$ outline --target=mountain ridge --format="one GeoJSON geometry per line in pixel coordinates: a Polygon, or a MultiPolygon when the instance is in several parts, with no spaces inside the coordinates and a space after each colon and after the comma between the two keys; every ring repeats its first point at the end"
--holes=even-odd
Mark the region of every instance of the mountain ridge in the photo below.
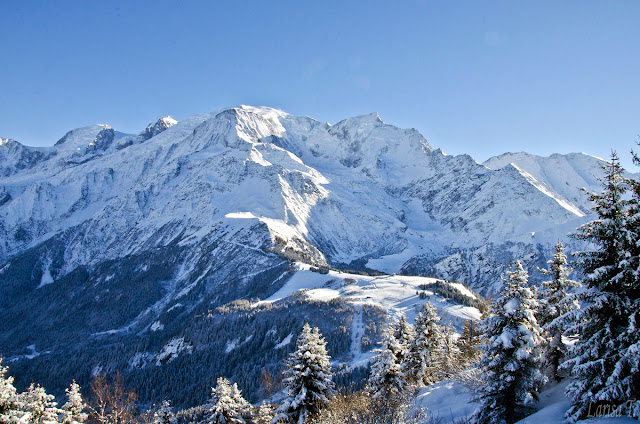
{"type": "MultiPolygon", "coordinates": [[[[143,386],[145,398],[151,398],[155,382],[186,372],[200,385],[210,384],[210,374],[234,376],[247,393],[254,393],[262,366],[276,367],[288,348],[276,349],[302,320],[316,320],[340,358],[348,353],[356,321],[370,324],[367,343],[375,343],[390,307],[367,303],[367,291],[389,281],[413,302],[418,297],[409,281],[461,281],[482,294],[499,292],[506,267],[516,258],[527,264],[533,283],[542,279],[537,267],[545,268],[555,243],[592,216],[569,201],[577,185],[563,197],[554,188],[557,180],[538,178],[528,162],[506,157],[486,167],[467,155],[450,156],[435,148],[415,129],[400,129],[372,114],[346,119],[334,125],[264,107],[239,106],[194,116],[176,123],[160,120],[135,134],[126,134],[103,124],[71,130],[54,147],[30,148],[8,141],[0,143],[0,233],[0,344],[4,354],[18,359],[13,369],[29,368],[29,378],[58,385],[49,374],[49,363],[62,364],[58,378],[75,379],[80,368],[87,378],[94,372],[126,369],[128,378],[143,386]],[[360,287],[344,288],[359,279],[330,269],[384,272],[387,276],[363,277],[360,287]],[[280,303],[266,302],[284,292],[289,295],[280,303]],[[23,352],[44,353],[29,360],[23,352]],[[329,274],[312,274],[312,267],[329,274]]],[[[573,161],[576,174],[598,173],[601,160],[573,161]]],[[[581,248],[576,240],[568,240],[567,251],[581,248]]],[[[171,396],[178,404],[197,400],[177,397],[171,396]]],[[[375,295],[382,299],[388,294],[383,290],[375,295]]]]}
{"type": "MultiPolygon", "coordinates": [[[[374,203],[366,215],[368,221],[381,221],[379,215],[390,204],[401,202],[391,214],[383,214],[382,226],[399,234],[412,229],[401,221],[409,213],[414,221],[425,220],[427,227],[438,227],[444,235],[429,233],[433,241],[461,239],[450,233],[461,232],[474,243],[501,241],[505,237],[513,241],[527,242],[527,234],[552,231],[529,217],[536,215],[556,221],[570,222],[584,215],[532,184],[520,167],[497,166],[491,159],[483,165],[464,155],[450,156],[431,146],[415,129],[403,130],[384,123],[376,113],[346,119],[332,126],[306,117],[296,117],[271,108],[240,106],[190,118],[166,128],[148,139],[141,135],[120,133],[105,125],[80,128],[69,132],[44,156],[34,160],[44,168],[28,176],[30,168],[18,169],[1,185],[15,203],[29,191],[19,191],[26,186],[33,191],[32,197],[45,187],[63,187],[80,195],[74,204],[66,205],[59,195],[53,213],[67,205],[66,216],[78,215],[72,209],[93,203],[85,198],[94,190],[99,201],[121,196],[120,203],[136,203],[142,220],[154,209],[145,210],[145,204],[162,191],[161,186],[174,190],[183,187],[169,182],[177,178],[188,163],[224,165],[228,172],[212,178],[214,173],[196,172],[201,183],[222,193],[230,188],[224,184],[232,177],[241,180],[252,174],[265,191],[273,191],[270,199],[254,200],[251,205],[237,198],[224,200],[240,210],[228,210],[223,214],[245,212],[279,222],[271,222],[289,235],[324,245],[332,260],[345,263],[374,253],[385,246],[371,242],[352,256],[344,253],[360,243],[345,239],[344,231],[349,225],[338,230],[332,221],[310,219],[313,207],[325,210],[337,202],[356,216],[364,199],[371,203],[373,196],[365,197],[362,188],[372,191],[382,203],[374,203]],[[520,219],[536,229],[525,232],[511,216],[527,196],[534,196],[552,218],[529,207],[520,219]],[[134,191],[135,200],[114,192],[112,183],[119,179],[118,184],[134,191]],[[91,179],[70,184],[70,167],[76,173],[86,172],[91,179]],[[500,201],[510,213],[503,213],[493,207],[494,216],[488,217],[485,212],[500,201]],[[456,215],[446,213],[452,202],[461,209],[456,215]],[[515,205],[510,205],[502,200],[510,196],[519,197],[515,205]],[[422,211],[406,206],[416,202],[422,203],[422,211]],[[502,221],[497,226],[492,220],[502,221]]],[[[20,251],[5,244],[0,250],[0,260],[20,251]]],[[[449,243],[441,241],[440,245],[462,246],[470,244],[464,241],[449,243]]],[[[173,204],[181,207],[175,196],[166,191],[163,195],[175,198],[173,204]]],[[[240,191],[238,197],[249,197],[240,191]]],[[[51,209],[52,202],[43,201],[51,209]]],[[[62,223],[56,231],[66,228],[62,223]]]]}

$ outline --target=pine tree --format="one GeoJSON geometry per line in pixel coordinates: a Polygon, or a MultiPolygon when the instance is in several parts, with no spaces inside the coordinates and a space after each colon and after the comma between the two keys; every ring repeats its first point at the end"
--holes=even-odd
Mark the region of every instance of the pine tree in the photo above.
{"type": "Polygon", "coordinates": [[[461,366],[464,367],[478,361],[482,355],[482,351],[478,348],[481,342],[481,333],[476,322],[472,320],[466,320],[461,334],[457,341],[458,349],[460,350],[461,366]]]}
{"type": "Polygon", "coordinates": [[[28,419],[24,419],[22,420],[34,424],[58,424],[58,416],[63,412],[56,407],[56,402],[54,402],[54,396],[47,394],[45,390],[40,386],[32,383],[27,390],[27,391],[20,394],[21,399],[24,406],[24,410],[28,417],[28,419]]]}
{"type": "Polygon", "coordinates": [[[437,315],[435,309],[428,301],[416,318],[414,326],[415,330],[415,335],[405,359],[403,366],[403,376],[410,384],[427,385],[434,383],[435,381],[443,346],[443,335],[442,330],[438,323],[440,319],[437,315]]]}
{"type": "MultiPolygon", "coordinates": [[[[567,333],[579,335],[579,339],[569,350],[570,359],[561,366],[569,370],[575,379],[567,388],[567,393],[573,403],[566,416],[571,422],[585,417],[594,404],[606,404],[610,407],[625,406],[627,401],[636,397],[640,387],[638,331],[638,316],[639,291],[637,255],[638,251],[637,184],[625,178],[617,156],[613,152],[610,163],[605,167],[602,193],[589,195],[599,218],[580,227],[576,236],[578,239],[588,241],[597,248],[579,254],[581,268],[585,276],[583,282],[586,289],[576,297],[585,307],[563,317],[573,323],[567,333]],[[632,188],[632,201],[625,200],[625,191],[632,188]]],[[[640,408],[636,402],[636,411],[640,408]]]]}
{"type": "MultiPolygon", "coordinates": [[[[621,358],[614,373],[615,381],[611,381],[611,388],[619,398],[633,399],[637,400],[630,407],[627,413],[640,419],[640,400],[637,399],[637,395],[640,391],[640,249],[640,181],[632,179],[625,179],[625,183],[631,192],[631,198],[628,203],[627,220],[625,227],[625,240],[628,251],[622,264],[627,274],[628,285],[626,289],[629,306],[629,318],[627,326],[620,339],[622,343],[621,358]]],[[[633,161],[636,166],[640,166],[640,157],[632,151],[633,161]]]]}
{"type": "Polygon", "coordinates": [[[252,415],[251,406],[242,396],[240,391],[237,386],[236,382],[232,385],[226,378],[218,377],[216,387],[212,389],[212,395],[206,411],[204,423],[209,424],[245,424],[252,421],[252,415]]]}
{"type": "Polygon", "coordinates": [[[402,376],[400,359],[405,351],[400,343],[396,338],[394,332],[394,328],[391,323],[385,330],[383,335],[382,348],[377,350],[378,355],[372,367],[368,383],[368,392],[374,397],[392,398],[398,395],[404,388],[406,384],[402,376]]]}
{"type": "Polygon", "coordinates": [[[309,417],[315,414],[323,407],[329,403],[329,397],[335,392],[332,380],[330,358],[326,349],[326,342],[316,326],[312,330],[306,322],[297,340],[296,349],[287,359],[284,373],[285,377],[284,381],[288,396],[277,410],[273,423],[290,422],[301,424],[309,417]]]}
{"type": "Polygon", "coordinates": [[[487,344],[481,347],[484,354],[480,364],[483,369],[486,385],[480,388],[477,399],[481,402],[481,407],[475,417],[476,424],[495,423],[512,423],[521,419],[535,400],[543,378],[537,367],[536,348],[542,340],[541,332],[534,315],[537,303],[531,290],[526,287],[528,275],[518,260],[512,267],[500,296],[492,302],[489,312],[482,321],[481,329],[487,339],[487,344]]]}
{"type": "Polygon", "coordinates": [[[444,379],[449,378],[457,374],[463,367],[461,361],[461,352],[457,344],[455,329],[449,325],[444,325],[442,328],[442,347],[439,362],[439,368],[438,373],[439,379],[444,379]]]}
{"type": "Polygon", "coordinates": [[[74,380],[66,390],[67,402],[62,406],[63,416],[63,424],[83,424],[87,419],[89,415],[83,412],[86,407],[80,391],[80,387],[74,380]]]}
{"type": "Polygon", "coordinates": [[[2,365],[2,359],[0,356],[0,424],[6,424],[16,422],[19,415],[20,415],[21,406],[16,389],[13,384],[14,379],[10,376],[7,376],[8,368],[2,365]]]}
{"type": "Polygon", "coordinates": [[[415,332],[413,326],[407,322],[405,314],[402,314],[396,324],[394,328],[393,336],[397,341],[399,345],[399,350],[396,352],[397,362],[401,364],[403,363],[415,336],[415,332]]]}
{"type": "Polygon", "coordinates": [[[254,424],[270,424],[273,418],[273,406],[265,401],[263,401],[260,405],[254,408],[254,424]]]}
{"type": "Polygon", "coordinates": [[[539,313],[537,317],[539,325],[544,329],[544,340],[542,346],[542,364],[546,371],[547,376],[558,382],[562,379],[558,374],[558,368],[566,354],[566,347],[561,339],[566,328],[562,321],[557,318],[579,308],[579,304],[573,297],[569,296],[569,291],[580,286],[580,284],[567,278],[572,270],[568,265],[563,244],[559,241],[555,247],[555,253],[552,259],[548,261],[549,270],[541,270],[545,275],[550,276],[551,280],[542,283],[542,288],[539,293],[539,313]]]}
{"type": "Polygon", "coordinates": [[[165,400],[161,403],[159,408],[155,411],[153,415],[153,419],[152,424],[176,424],[177,420],[170,406],[170,402],[165,400]]]}

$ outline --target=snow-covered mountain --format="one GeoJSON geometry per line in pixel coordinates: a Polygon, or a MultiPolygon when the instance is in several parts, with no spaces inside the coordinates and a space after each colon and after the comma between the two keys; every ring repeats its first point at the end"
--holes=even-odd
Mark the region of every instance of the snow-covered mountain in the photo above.
{"type": "MultiPolygon", "coordinates": [[[[440,259],[457,250],[507,242],[523,244],[550,243],[573,229],[588,212],[586,200],[576,193],[581,186],[593,187],[601,160],[581,161],[572,155],[548,158],[568,165],[560,166],[539,160],[522,161],[504,156],[491,159],[483,166],[468,156],[451,156],[432,148],[416,130],[403,130],[384,123],[376,114],[354,117],[333,126],[304,117],[293,116],[273,109],[242,106],[188,119],[178,124],[166,117],[136,135],[122,134],[107,126],[93,126],[70,131],[50,149],[33,149],[5,139],[0,148],[3,195],[0,260],[7,260],[67,232],[78,235],[66,246],[61,268],[50,271],[62,276],[81,265],[91,266],[179,239],[193,244],[215,231],[259,225],[267,231],[271,247],[307,256],[311,262],[341,264],[367,260],[370,267],[398,273],[410,259],[422,255],[440,259]]],[[[465,277],[465,281],[480,288],[484,282],[465,277]]]]}
{"type": "Polygon", "coordinates": [[[513,165],[530,175],[536,182],[532,180],[540,189],[559,201],[579,208],[581,213],[588,214],[591,208],[589,201],[583,190],[590,192],[599,192],[602,188],[597,178],[600,174],[599,169],[605,160],[583,153],[573,153],[564,155],[554,154],[548,157],[543,157],[523,152],[519,153],[507,153],[491,158],[484,162],[484,165],[491,169],[501,169],[508,165],[513,165]]]}
{"type": "Polygon", "coordinates": [[[135,337],[147,334],[141,351],[148,352],[151,344],[182,338],[175,346],[187,346],[185,327],[202,325],[198,319],[236,299],[269,299],[295,274],[294,261],[311,265],[429,276],[460,281],[484,293],[499,289],[505,268],[514,258],[524,259],[535,277],[535,266],[544,266],[554,244],[591,217],[588,207],[578,188],[596,189],[601,160],[579,154],[538,158],[526,154],[497,157],[481,165],[468,155],[452,156],[432,147],[420,133],[386,124],[375,114],[353,117],[332,125],[265,107],[238,106],[177,121],[166,117],[136,134],[125,134],[103,124],[71,130],[50,148],[31,148],[12,140],[0,139],[0,346],[13,356],[35,344],[38,350],[62,351],[60,340],[77,347],[87,338],[113,337],[143,343],[135,337]]]}

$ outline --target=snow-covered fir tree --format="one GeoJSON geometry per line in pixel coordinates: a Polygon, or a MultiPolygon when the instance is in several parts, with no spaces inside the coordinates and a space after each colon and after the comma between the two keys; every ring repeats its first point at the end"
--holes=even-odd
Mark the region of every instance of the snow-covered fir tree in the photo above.
{"type": "Polygon", "coordinates": [[[494,300],[487,315],[483,318],[481,329],[487,340],[487,344],[480,346],[484,354],[480,364],[484,371],[485,385],[479,388],[477,399],[482,405],[474,417],[476,424],[492,424],[513,423],[522,418],[536,399],[543,377],[538,368],[537,347],[542,341],[540,328],[537,323],[534,312],[538,306],[531,289],[527,287],[528,275],[518,260],[512,266],[499,297],[494,300]]]}
{"type": "Polygon", "coordinates": [[[449,325],[444,325],[442,328],[442,345],[439,363],[438,378],[443,379],[450,378],[459,372],[463,368],[461,358],[461,352],[457,344],[457,339],[455,329],[449,325]]]}
{"type": "Polygon", "coordinates": [[[19,395],[21,399],[26,417],[21,418],[23,422],[28,422],[32,424],[57,424],[59,415],[63,412],[56,407],[56,402],[54,402],[54,396],[47,394],[45,390],[40,386],[32,383],[27,390],[19,395]]]}
{"type": "MultiPolygon", "coordinates": [[[[624,342],[624,347],[621,351],[621,359],[617,365],[616,374],[621,377],[612,387],[624,398],[637,399],[630,407],[628,414],[640,419],[640,401],[637,396],[640,391],[640,181],[632,179],[624,179],[629,188],[631,195],[627,212],[627,220],[625,226],[625,234],[628,251],[624,265],[629,275],[629,285],[627,289],[629,306],[629,319],[628,324],[621,338],[624,342]],[[633,392],[636,396],[632,397],[633,392]]],[[[640,167],[640,156],[632,151],[634,164],[640,167]]]]}
{"type": "Polygon", "coordinates": [[[62,420],[63,424],[82,424],[87,420],[88,416],[84,411],[86,407],[80,390],[80,386],[73,380],[70,387],[65,390],[67,399],[67,402],[62,407],[62,420]]]}
{"type": "Polygon", "coordinates": [[[177,419],[170,405],[170,402],[165,400],[160,405],[153,415],[153,419],[152,424],[177,424],[177,419]]]}
{"type": "Polygon", "coordinates": [[[286,361],[284,373],[285,378],[283,382],[286,388],[287,396],[276,412],[273,423],[295,423],[302,424],[310,416],[316,413],[329,403],[329,397],[335,393],[331,370],[330,358],[326,349],[326,342],[316,326],[312,330],[307,322],[305,323],[296,344],[296,351],[290,354],[286,361]]]}
{"type": "Polygon", "coordinates": [[[564,245],[559,241],[555,247],[554,257],[548,261],[549,268],[546,270],[542,269],[543,274],[552,279],[542,283],[542,287],[538,294],[539,310],[537,317],[538,322],[544,331],[543,338],[541,362],[547,377],[559,382],[561,378],[558,374],[558,368],[565,358],[566,352],[566,347],[561,337],[566,329],[564,322],[558,318],[574,310],[578,309],[579,305],[575,297],[570,296],[570,290],[579,287],[579,283],[568,278],[572,270],[568,265],[567,258],[564,252],[564,245]]]}
{"type": "Polygon", "coordinates": [[[404,362],[405,357],[413,341],[415,334],[414,327],[406,320],[406,316],[402,314],[397,322],[394,327],[394,332],[393,334],[399,345],[400,349],[396,353],[397,359],[399,363],[404,362]]]}
{"type": "Polygon", "coordinates": [[[403,376],[410,384],[427,385],[434,383],[440,363],[443,345],[443,333],[441,328],[438,323],[440,319],[437,314],[435,309],[428,301],[417,315],[414,323],[415,335],[406,356],[403,366],[403,376]]]}
{"type": "Polygon", "coordinates": [[[384,331],[381,349],[377,349],[378,355],[371,369],[371,373],[368,382],[368,392],[374,397],[392,398],[398,395],[404,388],[406,384],[402,376],[401,363],[399,358],[403,357],[406,351],[395,337],[393,324],[390,324],[384,331]]]}
{"type": "Polygon", "coordinates": [[[481,333],[476,322],[472,320],[466,320],[461,334],[457,341],[458,349],[460,350],[461,366],[464,367],[478,361],[482,355],[482,353],[479,348],[481,341],[481,333]]]}
{"type": "Polygon", "coordinates": [[[18,397],[17,390],[13,384],[14,378],[7,375],[8,367],[2,366],[2,359],[0,356],[0,424],[17,422],[18,418],[21,414],[21,404],[18,397]]]}
{"type": "MultiPolygon", "coordinates": [[[[599,218],[580,227],[576,237],[589,242],[595,249],[579,253],[580,265],[585,276],[582,282],[586,289],[576,297],[584,307],[568,314],[563,318],[573,323],[567,334],[577,334],[579,339],[569,350],[570,359],[560,367],[570,370],[574,379],[567,388],[567,393],[573,404],[566,416],[571,422],[586,416],[590,407],[598,403],[614,407],[626,408],[628,400],[636,399],[640,388],[640,374],[638,370],[640,359],[640,348],[638,344],[638,306],[640,294],[637,257],[638,249],[638,230],[637,211],[638,195],[636,183],[625,179],[618,157],[613,152],[610,163],[605,167],[602,193],[589,195],[599,218]],[[632,201],[625,200],[625,193],[630,187],[632,191],[632,201]]],[[[637,415],[640,411],[637,401],[632,407],[637,415]]]]}
{"type": "Polygon", "coordinates": [[[217,380],[216,388],[212,388],[212,392],[210,401],[206,407],[205,418],[204,422],[207,424],[243,424],[250,423],[253,417],[252,414],[251,406],[242,396],[235,382],[233,385],[227,379],[220,377],[217,380]]]}
{"type": "Polygon", "coordinates": [[[273,412],[273,406],[265,401],[264,400],[261,404],[254,408],[254,424],[270,424],[274,417],[273,412]]]}

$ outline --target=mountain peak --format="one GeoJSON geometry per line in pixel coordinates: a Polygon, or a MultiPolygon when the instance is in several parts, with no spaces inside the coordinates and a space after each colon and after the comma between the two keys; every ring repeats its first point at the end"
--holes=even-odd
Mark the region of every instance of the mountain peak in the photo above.
{"type": "Polygon", "coordinates": [[[20,144],[18,141],[8,138],[4,138],[0,137],[0,146],[10,145],[17,144],[15,143],[20,144]]]}
{"type": "Polygon", "coordinates": [[[368,129],[372,129],[381,126],[386,125],[384,121],[380,117],[377,112],[373,112],[368,114],[360,115],[348,118],[343,120],[339,122],[332,127],[337,128],[359,128],[363,130],[368,129]]]}
{"type": "Polygon", "coordinates": [[[157,135],[176,124],[179,122],[168,116],[161,118],[154,123],[150,123],[141,134],[144,139],[147,140],[157,135]]]}
{"type": "Polygon", "coordinates": [[[68,132],[61,138],[55,143],[55,146],[70,145],[80,143],[88,143],[88,141],[95,139],[95,138],[99,132],[106,128],[111,128],[107,125],[103,124],[97,124],[84,127],[77,128],[72,130],[68,132]]]}

